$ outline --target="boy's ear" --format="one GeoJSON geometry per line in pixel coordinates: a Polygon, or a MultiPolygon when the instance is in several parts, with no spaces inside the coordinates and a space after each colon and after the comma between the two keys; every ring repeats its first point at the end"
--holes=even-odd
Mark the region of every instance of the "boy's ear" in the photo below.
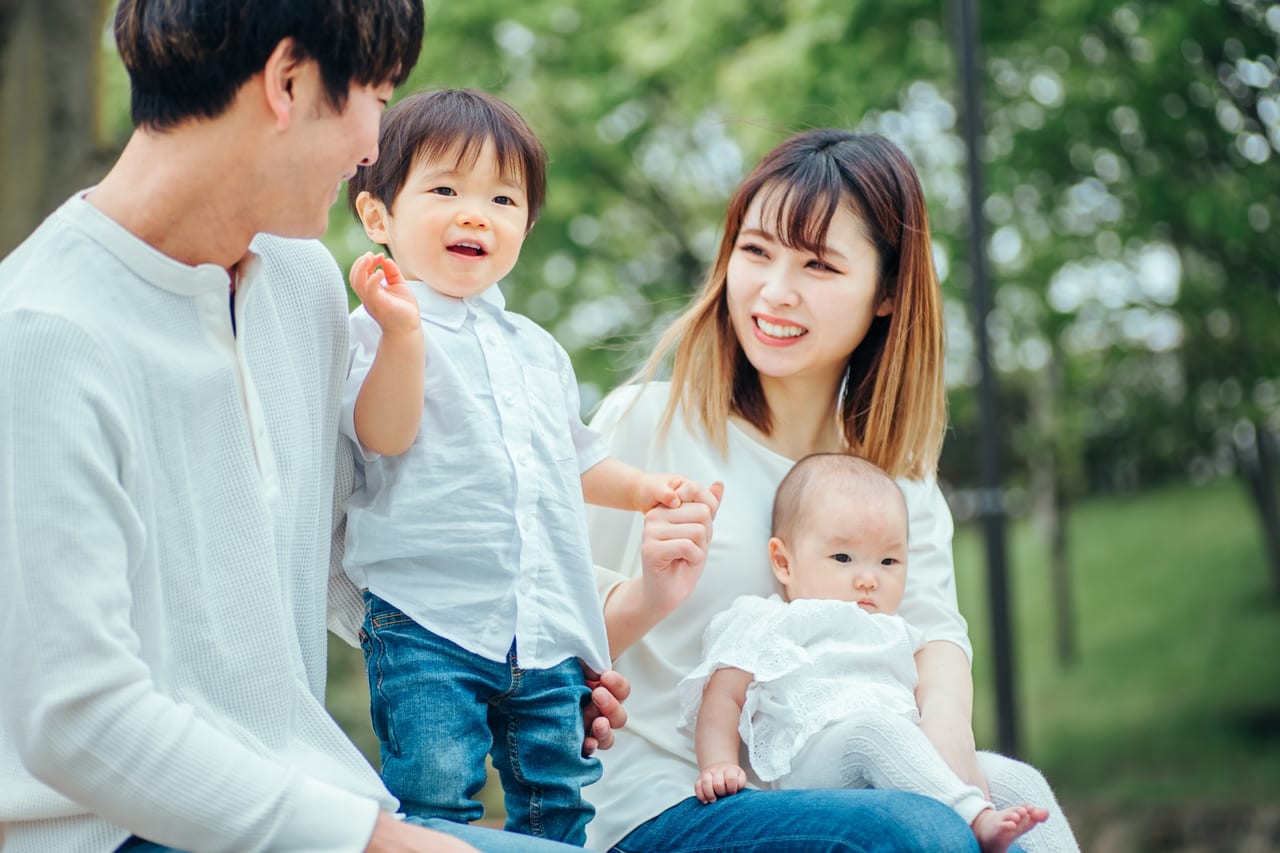
{"type": "Polygon", "coordinates": [[[768,543],[768,550],[771,567],[775,576],[779,582],[785,585],[790,582],[791,576],[789,563],[790,559],[783,541],[777,537],[772,537],[768,543]]]}
{"type": "Polygon", "coordinates": [[[371,241],[380,245],[387,245],[389,241],[387,226],[388,214],[385,207],[381,201],[375,198],[367,191],[361,191],[356,198],[356,208],[366,234],[371,241]]]}

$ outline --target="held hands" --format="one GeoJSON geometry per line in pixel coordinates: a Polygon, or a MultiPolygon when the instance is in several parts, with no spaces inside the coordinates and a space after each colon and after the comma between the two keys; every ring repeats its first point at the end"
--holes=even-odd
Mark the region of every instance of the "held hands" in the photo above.
{"type": "Polygon", "coordinates": [[[713,520],[723,495],[724,485],[718,482],[706,487],[691,481],[684,481],[676,489],[679,506],[658,505],[646,512],[641,547],[642,568],[641,587],[645,606],[662,615],[667,614],[687,598],[694,588],[702,572],[711,538],[713,520]]]}
{"type": "Polygon", "coordinates": [[[741,767],[733,763],[715,763],[703,769],[695,782],[694,791],[698,799],[705,804],[715,802],[718,798],[734,794],[746,787],[746,774],[741,767]]]}
{"type": "Polygon", "coordinates": [[[394,261],[380,253],[367,252],[355,261],[350,272],[351,287],[369,314],[380,326],[384,335],[402,333],[415,333],[421,329],[418,301],[394,261]]]}
{"type": "MultiPolygon", "coordinates": [[[[642,513],[657,507],[678,508],[682,502],[678,491],[686,482],[685,478],[677,474],[643,473],[636,480],[632,502],[632,509],[642,513]]],[[[696,483],[693,488],[700,488],[696,483]]]]}

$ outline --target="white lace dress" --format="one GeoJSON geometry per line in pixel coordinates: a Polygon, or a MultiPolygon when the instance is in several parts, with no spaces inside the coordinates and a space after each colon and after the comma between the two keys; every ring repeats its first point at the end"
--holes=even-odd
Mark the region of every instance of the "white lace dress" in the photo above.
{"type": "Polygon", "coordinates": [[[752,674],[738,728],[754,771],[766,783],[789,774],[794,757],[817,732],[861,709],[897,716],[918,725],[919,715],[914,696],[917,676],[914,654],[922,644],[920,635],[897,615],[867,613],[852,602],[810,599],[787,602],[776,594],[765,598],[745,594],[712,620],[704,636],[703,661],[678,686],[681,709],[680,730],[692,735],[706,682],[717,668],[734,667],[752,674]]]}

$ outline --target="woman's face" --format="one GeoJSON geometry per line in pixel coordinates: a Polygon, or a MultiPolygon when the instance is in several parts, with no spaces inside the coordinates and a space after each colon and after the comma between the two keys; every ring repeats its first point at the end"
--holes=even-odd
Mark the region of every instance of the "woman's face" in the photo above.
{"type": "Polygon", "coordinates": [[[839,384],[851,353],[861,343],[875,317],[888,315],[893,307],[889,299],[878,300],[878,256],[861,223],[848,206],[842,204],[831,221],[821,254],[786,247],[774,230],[777,215],[767,189],[758,194],[747,210],[727,267],[727,298],[730,318],[739,343],[763,381],[814,380],[839,384]]]}

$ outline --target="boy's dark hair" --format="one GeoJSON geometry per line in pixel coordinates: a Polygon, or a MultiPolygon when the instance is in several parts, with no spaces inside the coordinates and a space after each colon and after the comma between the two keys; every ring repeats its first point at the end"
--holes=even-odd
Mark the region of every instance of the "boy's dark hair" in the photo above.
{"type": "Polygon", "coordinates": [[[475,162],[487,140],[493,142],[499,170],[503,177],[524,188],[528,204],[527,230],[533,226],[545,201],[547,157],[544,148],[530,127],[514,108],[489,93],[473,89],[444,89],[414,94],[400,101],[384,114],[381,125],[378,158],[373,164],[359,167],[348,186],[348,204],[359,219],[355,200],[365,190],[390,211],[413,166],[421,158],[434,159],[454,154],[459,164],[475,162]]]}
{"type": "Polygon", "coordinates": [[[862,493],[871,500],[886,495],[894,496],[900,501],[904,500],[900,487],[883,469],[863,457],[845,453],[815,453],[804,457],[795,463],[780,483],[776,491],[771,520],[771,535],[787,541],[795,530],[798,519],[807,510],[812,512],[815,506],[809,502],[819,485],[862,493]]]}
{"type": "Polygon", "coordinates": [[[120,0],[114,26],[118,50],[131,81],[131,115],[135,126],[162,131],[191,118],[216,118],[228,108],[240,87],[260,70],[281,40],[292,39],[296,58],[316,61],[329,104],[338,112],[344,110],[350,85],[401,84],[416,63],[423,39],[423,0],[120,0]]]}

